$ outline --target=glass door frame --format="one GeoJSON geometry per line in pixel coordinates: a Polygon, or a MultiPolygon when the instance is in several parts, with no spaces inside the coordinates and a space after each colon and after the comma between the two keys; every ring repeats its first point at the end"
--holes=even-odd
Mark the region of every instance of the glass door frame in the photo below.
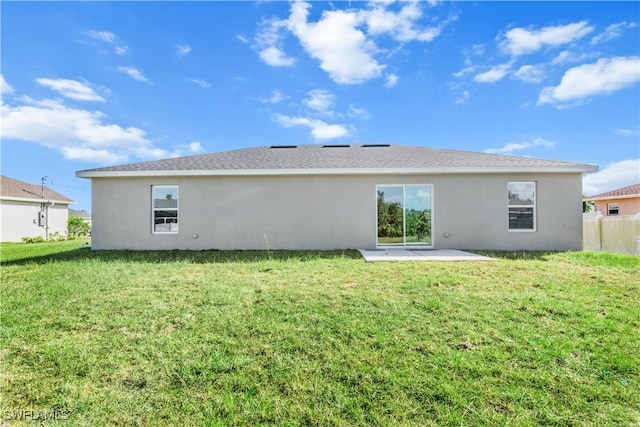
{"type": "Polygon", "coordinates": [[[395,248],[402,249],[434,249],[434,184],[421,183],[419,184],[377,184],[376,189],[375,218],[376,248],[381,249],[391,249],[395,248]],[[402,202],[403,228],[402,232],[403,243],[398,243],[380,244],[379,228],[378,195],[379,190],[384,187],[397,187],[402,188],[402,202]],[[429,198],[430,204],[427,209],[430,213],[430,227],[429,244],[411,243],[407,243],[407,232],[406,228],[407,218],[407,210],[406,206],[407,192],[407,187],[428,187],[430,192],[429,198]]]}

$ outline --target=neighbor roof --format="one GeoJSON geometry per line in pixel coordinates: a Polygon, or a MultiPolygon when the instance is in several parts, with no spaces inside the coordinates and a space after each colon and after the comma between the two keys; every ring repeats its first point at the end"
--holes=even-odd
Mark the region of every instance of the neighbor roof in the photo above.
{"type": "Polygon", "coordinates": [[[602,193],[592,196],[586,199],[586,200],[590,201],[607,199],[630,198],[636,197],[640,197],[640,183],[602,193]]]}
{"type": "Polygon", "coordinates": [[[599,167],[592,165],[512,156],[402,145],[380,144],[352,145],[323,145],[267,146],[130,164],[79,171],[75,175],[83,178],[126,176],[197,175],[280,175],[311,174],[390,174],[428,173],[537,172],[568,172],[579,173],[596,171],[599,167]]]}
{"type": "Polygon", "coordinates": [[[69,216],[78,217],[87,220],[91,220],[91,214],[88,212],[84,210],[76,210],[69,208],[68,210],[68,214],[69,216]]]}
{"type": "Polygon", "coordinates": [[[75,203],[73,200],[45,186],[44,187],[44,199],[42,196],[42,186],[37,184],[30,184],[4,176],[0,176],[1,185],[0,196],[3,199],[7,199],[31,201],[38,201],[36,202],[47,201],[63,204],[71,204],[75,203]]]}

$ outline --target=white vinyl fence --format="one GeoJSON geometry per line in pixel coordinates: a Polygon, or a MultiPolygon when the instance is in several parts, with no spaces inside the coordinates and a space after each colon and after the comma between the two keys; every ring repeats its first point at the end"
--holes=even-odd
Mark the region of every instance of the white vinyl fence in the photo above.
{"type": "Polygon", "coordinates": [[[583,217],[583,249],[590,251],[606,251],[629,254],[633,255],[640,256],[640,214],[634,215],[608,216],[603,216],[596,214],[585,214],[583,217]]]}

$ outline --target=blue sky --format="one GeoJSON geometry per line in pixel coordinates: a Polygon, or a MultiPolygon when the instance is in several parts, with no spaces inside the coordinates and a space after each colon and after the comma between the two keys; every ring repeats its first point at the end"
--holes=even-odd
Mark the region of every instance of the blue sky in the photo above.
{"type": "Polygon", "coordinates": [[[602,171],[584,177],[584,192],[589,195],[640,182],[640,4],[636,2],[431,2],[65,2],[59,3],[1,2],[2,58],[2,174],[34,184],[47,175],[47,185],[77,201],[77,209],[91,210],[90,181],[75,177],[75,171],[102,166],[272,144],[391,143],[517,155],[598,164],[602,171]]]}

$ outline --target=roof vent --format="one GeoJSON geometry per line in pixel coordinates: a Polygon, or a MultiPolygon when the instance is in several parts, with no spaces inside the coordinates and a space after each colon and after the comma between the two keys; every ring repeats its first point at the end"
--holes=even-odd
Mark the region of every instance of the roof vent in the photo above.
{"type": "Polygon", "coordinates": [[[282,149],[293,148],[297,148],[297,145],[273,145],[268,148],[273,149],[282,149]]]}
{"type": "Polygon", "coordinates": [[[344,145],[323,145],[322,148],[348,148],[351,146],[347,144],[342,144],[344,145]]]}
{"type": "Polygon", "coordinates": [[[366,144],[362,145],[363,148],[367,148],[382,147],[390,147],[390,144],[366,144]]]}

